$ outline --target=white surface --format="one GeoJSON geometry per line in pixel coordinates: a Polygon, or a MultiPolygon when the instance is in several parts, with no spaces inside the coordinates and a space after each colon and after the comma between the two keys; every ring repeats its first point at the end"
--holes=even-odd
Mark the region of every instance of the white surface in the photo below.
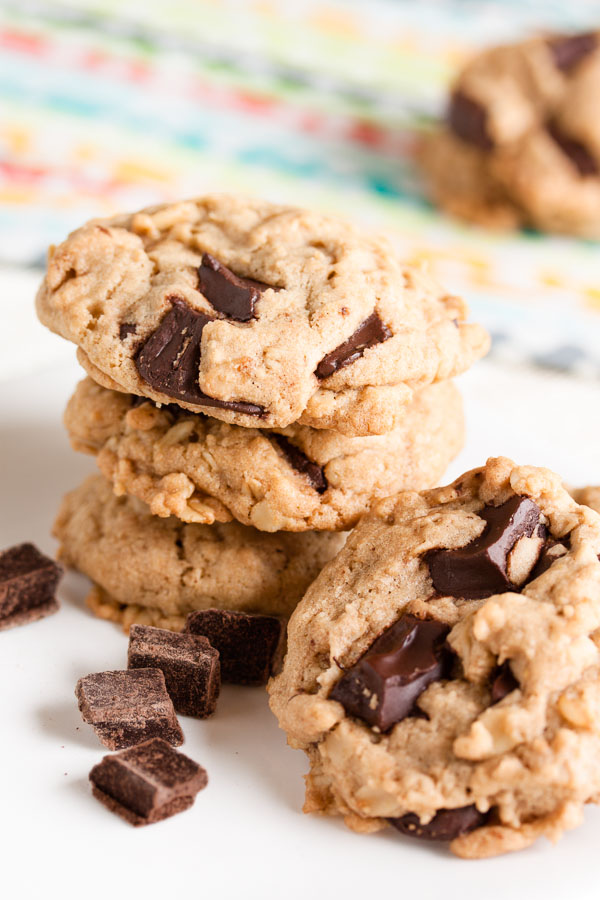
{"type": "MultiPolygon", "coordinates": [[[[261,690],[225,687],[215,718],[204,722],[181,717],[187,740],[182,749],[208,769],[210,782],[190,811],[152,827],[135,830],[104,809],[90,794],[87,773],[105,752],[89,727],[81,722],[72,690],[78,677],[92,671],[125,667],[127,640],[117,627],[94,619],[82,606],[87,582],[70,573],[61,585],[62,611],[47,620],[0,634],[1,733],[0,752],[0,895],[7,900],[122,898],[294,898],[459,897],[463,900],[598,898],[596,851],[600,836],[600,810],[588,808],[584,827],[567,835],[554,850],[544,840],[528,851],[489,861],[463,863],[441,847],[415,842],[392,833],[357,837],[338,821],[302,816],[304,756],[287,748],[261,690]]],[[[484,362],[462,380],[468,407],[469,445],[448,476],[480,463],[490,454],[505,453],[522,462],[551,465],[575,485],[600,480],[600,423],[596,384],[506,370],[484,362]]],[[[0,386],[0,467],[2,508],[0,547],[31,539],[48,552],[55,548],[48,531],[62,494],[93,468],[93,461],[71,452],[61,424],[62,409],[80,373],[74,362],[0,386]]]]}

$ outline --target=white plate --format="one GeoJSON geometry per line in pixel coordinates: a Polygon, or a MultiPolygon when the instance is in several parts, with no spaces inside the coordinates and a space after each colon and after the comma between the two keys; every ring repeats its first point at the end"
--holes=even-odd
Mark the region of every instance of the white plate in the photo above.
{"type": "MultiPolygon", "coordinates": [[[[210,781],[190,811],[149,828],[134,829],[104,809],[91,795],[86,775],[105,753],[89,727],[80,720],[73,692],[77,678],[89,672],[125,667],[127,640],[116,626],[94,619],[81,604],[87,587],[84,577],[68,574],[61,587],[62,611],[47,620],[0,634],[0,896],[9,900],[52,898],[227,898],[246,900],[257,898],[452,898],[487,900],[598,897],[595,857],[600,839],[600,811],[589,807],[584,826],[566,835],[554,850],[545,840],[523,853],[482,862],[464,862],[453,857],[442,847],[419,843],[391,833],[359,837],[337,821],[302,815],[304,756],[287,748],[261,690],[225,687],[215,718],[204,722],[181,717],[186,739],[183,750],[207,768],[210,781]]],[[[550,465],[573,483],[600,482],[600,421],[596,386],[482,363],[463,379],[469,422],[469,444],[449,476],[502,452],[521,462],[550,465]]],[[[55,549],[49,530],[62,493],[78,483],[94,462],[71,451],[60,421],[65,402],[80,374],[75,363],[0,385],[0,457],[1,497],[0,547],[31,539],[47,552],[55,549]]]]}

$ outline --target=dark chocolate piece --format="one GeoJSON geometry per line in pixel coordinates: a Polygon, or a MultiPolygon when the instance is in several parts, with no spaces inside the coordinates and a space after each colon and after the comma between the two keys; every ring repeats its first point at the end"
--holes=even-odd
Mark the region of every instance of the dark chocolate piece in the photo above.
{"type": "Polygon", "coordinates": [[[236,275],[226,266],[209,253],[204,253],[201,264],[198,269],[200,291],[216,310],[235,320],[244,322],[256,317],[255,305],[263,292],[272,286],[250,278],[240,277],[236,275]]]}
{"type": "Polygon", "coordinates": [[[551,39],[548,43],[555,66],[562,71],[569,72],[584,58],[596,49],[597,45],[597,37],[595,33],[583,33],[579,34],[571,35],[551,39]]]}
{"type": "Polygon", "coordinates": [[[565,542],[549,538],[543,546],[536,564],[528,581],[534,580],[546,572],[556,560],[565,555],[569,549],[565,542]]]}
{"type": "Polygon", "coordinates": [[[130,334],[135,334],[137,330],[137,325],[134,323],[121,323],[119,330],[119,337],[121,341],[125,340],[130,334]]]}
{"type": "Polygon", "coordinates": [[[129,633],[128,668],[158,668],[164,673],[167,691],[177,712],[186,715],[204,718],[214,713],[220,689],[220,674],[219,655],[206,638],[198,635],[178,633],[150,626],[133,624],[129,633]]]}
{"type": "Polygon", "coordinates": [[[489,814],[480,813],[474,805],[470,805],[459,808],[439,810],[427,824],[421,824],[419,817],[413,813],[409,813],[401,817],[387,819],[390,823],[403,834],[425,840],[440,841],[450,841],[485,824],[489,814]]]}
{"type": "Polygon", "coordinates": [[[207,772],[190,758],[175,750],[165,741],[159,738],[153,738],[114,755],[106,756],[91,771],[89,776],[94,796],[110,810],[116,813],[135,826],[152,824],[183,811],[193,804],[196,794],[208,784],[207,772]]]}
{"type": "Polygon", "coordinates": [[[416,701],[429,684],[448,676],[452,661],[452,654],[444,643],[450,627],[437,621],[420,619],[408,613],[383,632],[354,666],[344,673],[328,697],[341,703],[348,714],[359,718],[385,733],[395,724],[413,713],[416,701]]]}
{"type": "Polygon", "coordinates": [[[198,382],[200,361],[202,331],[206,324],[214,320],[203,313],[193,309],[180,298],[174,297],[172,301],[172,308],[163,318],[157,329],[150,335],[137,352],[135,362],[140,377],[154,389],[176,399],[203,406],[227,409],[244,414],[261,417],[265,414],[264,407],[242,401],[223,401],[210,397],[200,390],[198,382]]]}
{"type": "Polygon", "coordinates": [[[510,581],[508,575],[508,558],[510,552],[518,540],[524,536],[531,537],[539,526],[540,510],[532,499],[516,495],[498,507],[486,506],[478,515],[488,523],[481,536],[460,549],[430,551],[426,557],[434,587],[440,594],[467,599],[480,599],[507,591],[516,591],[520,589],[510,581]]]}
{"type": "Polygon", "coordinates": [[[45,556],[32,543],[24,543],[7,549],[0,554],[0,631],[35,621],[58,611],[59,605],[55,595],[57,585],[63,570],[55,561],[45,556]]]}
{"type": "Polygon", "coordinates": [[[357,329],[347,340],[324,357],[318,365],[315,373],[318,379],[323,379],[329,377],[342,368],[354,362],[363,355],[365,350],[385,341],[393,336],[388,326],[383,323],[376,312],[373,312],[357,329]]]}
{"type": "Polygon", "coordinates": [[[498,702],[510,693],[520,687],[519,683],[513,674],[508,659],[502,665],[497,667],[492,674],[491,679],[491,699],[492,705],[498,702]]]}
{"type": "Polygon", "coordinates": [[[494,146],[493,141],[487,131],[487,111],[482,105],[459,90],[452,93],[447,118],[449,127],[456,135],[464,141],[487,151],[491,150],[494,146]]]}
{"type": "Polygon", "coordinates": [[[283,634],[282,622],[276,617],[264,615],[217,609],[209,609],[192,612],[188,615],[184,633],[204,635],[220,654],[221,677],[223,682],[248,685],[261,685],[267,682],[274,669],[280,653],[283,634]]]}
{"type": "Polygon", "coordinates": [[[547,129],[549,134],[572,163],[582,177],[597,175],[599,171],[598,165],[595,159],[587,149],[584,144],[563,133],[555,121],[548,123],[547,129]]]}
{"type": "Polygon", "coordinates": [[[75,692],[82,718],[93,727],[100,741],[111,750],[123,749],[153,737],[161,737],[178,747],[183,741],[183,734],[176,717],[172,702],[167,692],[164,675],[159,668],[143,668],[120,671],[109,671],[91,674],[79,679],[75,692]]]}
{"type": "Polygon", "coordinates": [[[272,436],[285,456],[291,467],[301,474],[306,475],[311,485],[318,493],[322,493],[326,491],[328,486],[324,473],[323,468],[313,462],[297,447],[290,442],[285,436],[278,434],[273,434],[272,436]]]}

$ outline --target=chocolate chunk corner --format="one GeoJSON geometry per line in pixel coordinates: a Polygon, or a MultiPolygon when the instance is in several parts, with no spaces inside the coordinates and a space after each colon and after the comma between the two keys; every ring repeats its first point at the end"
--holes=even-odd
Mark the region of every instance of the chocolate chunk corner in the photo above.
{"type": "Polygon", "coordinates": [[[508,660],[506,660],[503,664],[497,667],[493,672],[491,678],[491,685],[490,689],[492,705],[496,704],[513,691],[520,687],[519,683],[513,673],[508,660]]]}
{"type": "Polygon", "coordinates": [[[377,313],[373,312],[356,330],[348,339],[324,357],[318,365],[314,375],[321,380],[329,377],[342,368],[351,364],[361,357],[367,349],[384,342],[392,337],[392,331],[381,319],[377,313]]]}
{"type": "Polygon", "coordinates": [[[325,492],[328,487],[327,481],[322,467],[310,460],[299,448],[294,445],[283,435],[274,433],[273,438],[283,453],[292,468],[301,474],[306,476],[312,487],[320,494],[325,492]]]}
{"type": "Polygon", "coordinates": [[[416,701],[430,683],[448,677],[452,662],[452,654],[444,641],[450,629],[447,625],[432,619],[420,619],[407,613],[382,633],[358,661],[342,676],[329,695],[329,699],[339,702],[349,714],[386,733],[395,724],[414,713],[416,701]]]}
{"type": "Polygon", "coordinates": [[[211,608],[193,612],[188,615],[184,631],[189,634],[204,635],[219,653],[222,681],[242,685],[264,685],[276,668],[281,654],[284,632],[282,621],[274,616],[211,608]]]}
{"type": "Polygon", "coordinates": [[[115,754],[105,757],[91,771],[89,776],[94,796],[111,811],[119,815],[135,827],[155,823],[183,811],[192,805],[198,792],[207,786],[208,780],[206,771],[190,758],[174,749],[165,740],[155,737],[115,754]]]}
{"type": "Polygon", "coordinates": [[[421,824],[420,819],[415,813],[409,813],[400,817],[387,819],[392,826],[405,835],[425,840],[449,842],[458,837],[484,825],[489,815],[478,811],[475,805],[470,805],[459,808],[439,810],[427,824],[421,824]]]}
{"type": "Polygon", "coordinates": [[[494,145],[487,129],[487,112],[484,106],[460,90],[456,90],[451,97],[447,118],[450,129],[462,140],[486,151],[492,150],[494,145]]]}
{"type": "MultiPolygon", "coordinates": [[[[237,276],[226,266],[209,253],[204,253],[198,270],[199,282],[199,290],[217,311],[232,319],[243,322],[256,318],[255,306],[262,293],[272,286],[253,279],[237,276]]],[[[273,286],[274,291],[280,289],[273,286]]]]}
{"type": "Polygon", "coordinates": [[[53,560],[43,554],[31,543],[23,543],[7,549],[0,553],[0,631],[30,623],[57,612],[60,607],[56,597],[56,589],[63,572],[62,567],[53,560]]]}
{"type": "Polygon", "coordinates": [[[463,548],[452,550],[444,549],[429,551],[425,557],[435,589],[443,595],[466,599],[482,599],[497,593],[519,590],[518,586],[509,581],[508,560],[510,552],[521,537],[532,537],[540,523],[540,509],[532,499],[516,495],[498,507],[485,506],[479,515],[487,524],[482,534],[463,548]]]}
{"type": "Polygon", "coordinates": [[[111,750],[121,750],[153,737],[163,738],[175,746],[182,744],[184,739],[172,702],[167,692],[163,672],[156,668],[140,668],[117,671],[108,671],[90,674],[78,680],[75,692],[83,720],[92,726],[100,741],[111,750]]]}
{"type": "Polygon", "coordinates": [[[598,45],[597,35],[593,32],[589,32],[558,37],[549,40],[548,44],[554,63],[559,70],[569,73],[577,66],[579,62],[595,50],[598,45]]]}
{"type": "Polygon", "coordinates": [[[122,323],[119,328],[119,337],[122,342],[131,334],[136,334],[137,330],[137,325],[134,323],[122,323]]]}
{"type": "Polygon", "coordinates": [[[167,691],[177,712],[204,719],[214,713],[220,690],[220,674],[219,653],[210,644],[207,638],[199,635],[178,633],[150,626],[133,624],[129,633],[128,668],[157,668],[163,672],[167,691]]]}
{"type": "Polygon", "coordinates": [[[587,149],[584,144],[564,133],[555,120],[548,122],[547,129],[549,134],[554,141],[577,170],[580,176],[584,177],[597,175],[599,171],[598,163],[594,157],[587,149]]]}

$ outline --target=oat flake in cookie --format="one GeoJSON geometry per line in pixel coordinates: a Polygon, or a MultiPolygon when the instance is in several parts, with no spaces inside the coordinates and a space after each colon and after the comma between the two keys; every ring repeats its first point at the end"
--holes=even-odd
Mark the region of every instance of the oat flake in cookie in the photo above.
{"type": "Polygon", "coordinates": [[[490,856],[526,847],[543,834],[552,841],[581,822],[583,804],[595,801],[600,791],[600,656],[597,637],[600,621],[600,515],[572,499],[552,472],[497,458],[446,487],[418,493],[405,493],[377,503],[349,537],[345,547],[311,586],[289,622],[287,655],[282,673],[270,682],[271,705],[292,746],[306,750],[310,761],[305,810],[342,814],[351,828],[367,832],[390,825],[416,839],[447,841],[455,854],[467,858],[490,856]]]}
{"type": "Polygon", "coordinates": [[[448,294],[422,271],[401,265],[385,239],[360,232],[349,224],[309,211],[223,195],[216,195],[86,224],[50,251],[46,277],[38,293],[37,307],[41,322],[79,346],[79,360],[100,384],[253,428],[285,427],[294,422],[356,434],[384,433],[397,425],[414,388],[451,377],[467,368],[486,351],[489,339],[481,327],[467,323],[464,302],[448,294]]]}
{"type": "Polygon", "coordinates": [[[152,513],[161,517],[176,516],[184,521],[207,524],[236,520],[264,531],[340,530],[352,527],[374,500],[402,490],[426,488],[439,481],[449,463],[462,446],[464,430],[462,402],[457,388],[450,382],[431,385],[416,392],[398,429],[385,435],[350,437],[326,430],[293,425],[282,432],[245,428],[186,411],[173,404],[159,408],[151,401],[103,388],[89,378],[80,383],[65,412],[65,422],[74,449],[96,454],[98,465],[117,493],[135,496],[147,503],[152,513]]]}
{"type": "Polygon", "coordinates": [[[126,631],[133,622],[179,631],[183,629],[187,614],[195,610],[214,607],[288,617],[311,582],[344,543],[345,535],[333,532],[276,533],[268,534],[235,522],[211,525],[185,524],[174,517],[160,518],[152,515],[146,505],[135,498],[115,496],[103,476],[92,476],[63,499],[53,531],[60,543],[59,556],[65,564],[81,571],[96,582],[86,602],[98,616],[122,623],[126,631]]]}
{"type": "Polygon", "coordinates": [[[541,229],[596,238],[600,236],[600,127],[596,105],[600,90],[600,32],[582,34],[539,37],[517,44],[487,49],[470,61],[457,77],[449,101],[445,125],[427,140],[420,156],[429,178],[430,190],[435,201],[454,214],[493,227],[535,226],[541,229]]]}

